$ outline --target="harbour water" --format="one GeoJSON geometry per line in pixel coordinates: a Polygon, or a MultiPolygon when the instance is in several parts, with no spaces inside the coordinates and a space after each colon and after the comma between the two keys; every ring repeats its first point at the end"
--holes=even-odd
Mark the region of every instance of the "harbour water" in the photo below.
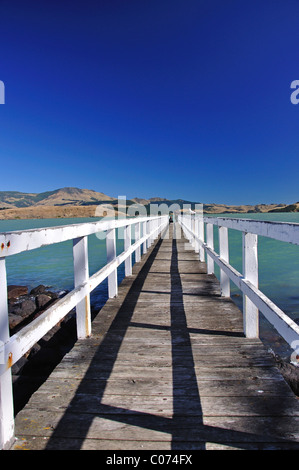
{"type": "MultiPolygon", "coordinates": [[[[259,263],[259,289],[288,315],[293,319],[299,319],[299,247],[294,245],[277,241],[264,237],[259,237],[258,243],[259,263]]],[[[7,258],[7,278],[8,284],[26,285],[30,289],[40,284],[46,285],[57,291],[71,290],[73,286],[73,273],[72,242],[68,241],[15,255],[7,258]]],[[[42,219],[20,220],[0,220],[0,232],[88,222],[95,222],[95,218],[77,219],[42,219]]],[[[286,359],[290,358],[290,350],[286,344],[276,333],[273,327],[260,314],[260,335],[265,344],[286,359]]],[[[101,240],[95,235],[90,235],[88,242],[90,276],[106,264],[106,255],[105,240],[101,240]]],[[[299,223],[299,213],[253,213],[251,214],[216,214],[218,216],[299,223]]],[[[229,229],[230,262],[238,271],[242,273],[242,236],[240,232],[229,229]]],[[[107,282],[103,282],[91,295],[91,301],[94,308],[99,310],[107,300],[107,282]]],[[[235,303],[242,309],[242,294],[231,282],[231,296],[235,303]]],[[[123,236],[117,236],[117,253],[121,253],[123,249],[123,236]]],[[[119,283],[124,276],[124,267],[120,266],[118,276],[119,283]]],[[[218,234],[215,226],[215,250],[218,251],[218,234]]],[[[216,265],[216,276],[219,277],[219,270],[216,265]]]]}

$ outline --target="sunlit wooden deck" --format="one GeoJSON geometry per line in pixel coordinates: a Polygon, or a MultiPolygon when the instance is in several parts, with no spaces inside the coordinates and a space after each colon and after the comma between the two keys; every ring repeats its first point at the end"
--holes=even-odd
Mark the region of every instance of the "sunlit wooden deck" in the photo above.
{"type": "Polygon", "coordinates": [[[91,338],[79,340],[16,418],[16,442],[13,449],[56,449],[157,450],[230,449],[288,449],[299,448],[299,405],[296,398],[276,368],[271,357],[259,339],[246,339],[243,334],[242,314],[230,298],[221,297],[217,278],[206,274],[206,264],[198,262],[198,255],[186,248],[186,239],[174,240],[172,223],[169,237],[158,241],[134,267],[132,276],[125,278],[119,288],[119,297],[109,300],[93,321],[91,338]]]}

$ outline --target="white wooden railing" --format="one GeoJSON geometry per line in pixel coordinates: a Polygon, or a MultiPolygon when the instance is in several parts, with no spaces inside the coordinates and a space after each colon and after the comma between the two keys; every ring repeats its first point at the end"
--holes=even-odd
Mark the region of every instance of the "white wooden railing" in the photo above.
{"type": "Polygon", "coordinates": [[[169,220],[168,215],[153,217],[140,217],[129,219],[110,220],[55,227],[0,233],[0,449],[5,449],[10,447],[14,439],[14,419],[11,368],[24,354],[75,307],[76,311],[77,335],[79,339],[88,337],[91,333],[90,294],[104,279],[108,278],[108,298],[116,297],[118,292],[117,273],[117,268],[125,262],[125,276],[132,275],[132,255],[135,251],[135,262],[141,261],[141,245],[144,254],[161,232],[167,227],[169,220]],[[45,246],[73,239],[74,289],[62,298],[29,324],[13,335],[9,335],[9,326],[7,292],[6,257],[45,246]],[[95,274],[89,277],[88,254],[88,236],[92,234],[102,234],[106,232],[107,264],[95,274]],[[117,256],[116,251],[116,229],[124,227],[124,251],[117,256]],[[135,243],[131,240],[132,225],[135,229],[134,233],[135,243]]]}
{"type": "Polygon", "coordinates": [[[259,310],[277,331],[294,350],[299,347],[299,326],[258,289],[258,253],[257,248],[258,236],[269,237],[273,239],[299,245],[299,224],[293,223],[274,222],[243,219],[212,217],[204,217],[200,215],[188,215],[178,215],[178,220],[185,235],[199,255],[199,261],[205,261],[205,253],[207,258],[207,274],[214,274],[214,261],[220,268],[220,278],[221,296],[230,296],[230,279],[243,293],[243,315],[244,333],[246,337],[254,338],[259,336],[259,310]],[[243,274],[239,272],[229,264],[229,254],[228,229],[238,230],[242,232],[243,260],[243,274]],[[218,226],[219,244],[219,255],[214,250],[214,226],[218,226]]]}

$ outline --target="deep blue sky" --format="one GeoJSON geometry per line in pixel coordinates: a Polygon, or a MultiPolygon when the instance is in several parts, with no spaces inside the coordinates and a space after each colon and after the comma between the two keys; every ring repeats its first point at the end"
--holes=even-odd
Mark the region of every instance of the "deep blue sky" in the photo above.
{"type": "Polygon", "coordinates": [[[203,0],[151,0],[59,1],[1,0],[0,5],[0,78],[5,84],[5,104],[0,106],[0,143],[1,171],[0,190],[39,192],[70,186],[93,189],[113,196],[181,198],[208,203],[249,204],[278,202],[291,203],[299,200],[299,106],[291,103],[291,82],[299,78],[299,0],[203,0]]]}

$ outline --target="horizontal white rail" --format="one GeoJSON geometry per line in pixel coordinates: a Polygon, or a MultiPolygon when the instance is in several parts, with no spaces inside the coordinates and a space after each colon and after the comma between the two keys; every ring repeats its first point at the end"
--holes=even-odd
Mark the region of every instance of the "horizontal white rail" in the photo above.
{"type": "MultiPolygon", "coordinates": [[[[77,238],[127,226],[136,224],[136,219],[125,219],[121,218],[95,222],[68,225],[18,231],[0,233],[0,256],[10,256],[25,251],[27,251],[39,248],[43,246],[59,243],[77,238]]],[[[149,218],[147,217],[138,217],[138,223],[148,222],[149,218]]],[[[151,217],[152,222],[160,217],[151,217]]]]}
{"type": "Polygon", "coordinates": [[[253,233],[260,236],[269,237],[281,241],[299,245],[299,224],[294,223],[267,221],[261,221],[249,219],[243,219],[212,217],[203,217],[204,223],[214,224],[213,225],[225,227],[244,232],[253,233]]]}
{"type": "MultiPolygon", "coordinates": [[[[258,337],[259,333],[258,316],[258,310],[262,313],[278,332],[293,349],[299,344],[299,326],[266,296],[258,288],[258,280],[257,235],[265,236],[297,245],[299,244],[299,224],[261,221],[246,219],[239,219],[192,216],[187,215],[177,217],[187,238],[194,246],[202,249],[207,256],[208,274],[212,274],[214,270],[214,261],[220,268],[220,277],[221,295],[230,296],[227,280],[230,279],[243,293],[243,304],[244,332],[247,337],[258,337]],[[229,264],[228,241],[228,228],[243,231],[243,275],[229,264]],[[219,226],[219,255],[214,251],[213,236],[213,225],[219,226]],[[206,224],[207,241],[204,240],[204,224],[206,224]]],[[[199,260],[204,261],[202,252],[199,260]]]]}
{"type": "Polygon", "coordinates": [[[108,220],[98,222],[3,233],[0,234],[0,386],[0,449],[9,448],[14,438],[13,399],[12,392],[11,367],[36,343],[76,306],[77,335],[79,339],[90,336],[91,332],[90,299],[90,292],[108,277],[108,293],[109,297],[117,296],[117,268],[125,261],[125,276],[130,275],[132,271],[132,256],[135,251],[136,262],[140,260],[140,250],[142,245],[144,254],[154,240],[168,225],[169,220],[168,216],[158,216],[156,217],[139,217],[130,219],[108,220]],[[73,249],[75,288],[65,296],[59,300],[29,324],[13,335],[9,336],[9,327],[7,297],[7,286],[5,260],[6,256],[38,248],[42,246],[62,242],[68,240],[73,240],[73,249]],[[106,231],[107,264],[93,275],[89,276],[88,265],[87,236],[106,231]],[[124,251],[116,256],[116,229],[124,227],[124,251]],[[131,226],[135,227],[135,243],[131,242],[131,226]],[[142,227],[142,237],[140,228],[142,227]]]}

